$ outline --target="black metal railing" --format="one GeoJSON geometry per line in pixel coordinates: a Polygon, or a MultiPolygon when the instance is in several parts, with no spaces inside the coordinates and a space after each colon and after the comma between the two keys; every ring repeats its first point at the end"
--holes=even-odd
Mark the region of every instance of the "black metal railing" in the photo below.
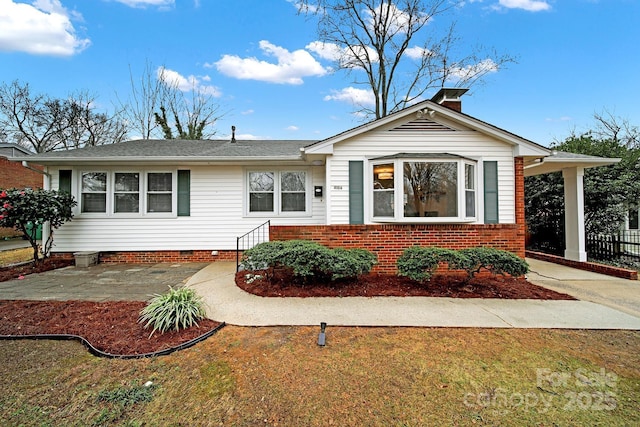
{"type": "Polygon", "coordinates": [[[625,231],[617,234],[607,235],[587,235],[586,242],[586,247],[587,255],[589,259],[605,261],[623,261],[636,262],[640,261],[640,232],[632,231],[625,231]]]}
{"type": "Polygon", "coordinates": [[[256,246],[257,244],[269,241],[269,237],[270,219],[252,230],[237,238],[236,263],[236,271],[238,271],[240,263],[241,253],[256,246]]]}

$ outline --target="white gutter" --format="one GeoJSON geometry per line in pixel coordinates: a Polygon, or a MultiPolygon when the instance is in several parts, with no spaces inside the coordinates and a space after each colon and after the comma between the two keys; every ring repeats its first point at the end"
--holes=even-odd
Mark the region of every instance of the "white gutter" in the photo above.
{"type": "Polygon", "coordinates": [[[23,167],[33,171],[41,174],[49,178],[51,177],[49,173],[45,170],[41,170],[33,167],[29,165],[27,161],[22,161],[22,165],[23,167]]]}

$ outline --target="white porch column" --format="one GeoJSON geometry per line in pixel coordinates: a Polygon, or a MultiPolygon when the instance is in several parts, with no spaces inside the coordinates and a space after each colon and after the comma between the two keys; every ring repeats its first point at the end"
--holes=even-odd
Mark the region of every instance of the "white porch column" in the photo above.
{"type": "Polygon", "coordinates": [[[566,244],[565,255],[566,259],[577,261],[587,261],[585,242],[584,209],[584,196],[583,185],[584,167],[564,168],[562,172],[564,183],[565,211],[565,240],[566,244]]]}

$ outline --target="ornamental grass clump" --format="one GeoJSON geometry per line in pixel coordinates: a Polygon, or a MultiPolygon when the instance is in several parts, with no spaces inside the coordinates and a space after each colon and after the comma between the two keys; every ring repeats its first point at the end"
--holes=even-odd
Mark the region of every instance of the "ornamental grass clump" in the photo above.
{"type": "Polygon", "coordinates": [[[139,320],[140,324],[146,322],[144,328],[154,327],[149,337],[151,337],[157,331],[162,333],[172,330],[177,331],[188,328],[194,325],[198,326],[197,322],[205,317],[204,303],[202,299],[193,289],[187,288],[182,288],[174,289],[169,286],[169,292],[159,295],[155,295],[145,307],[141,310],[139,320]]]}

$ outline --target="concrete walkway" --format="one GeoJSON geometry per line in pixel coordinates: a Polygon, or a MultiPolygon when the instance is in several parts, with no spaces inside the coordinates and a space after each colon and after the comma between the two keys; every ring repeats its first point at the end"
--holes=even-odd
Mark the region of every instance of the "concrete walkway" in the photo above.
{"type": "MultiPolygon", "coordinates": [[[[529,300],[473,299],[414,297],[403,298],[392,297],[294,298],[276,298],[260,297],[244,292],[234,284],[235,263],[217,262],[209,265],[190,278],[186,285],[195,289],[206,300],[209,317],[230,324],[249,326],[300,325],[319,325],[321,321],[330,325],[353,326],[415,326],[440,327],[538,328],[607,329],[625,329],[640,330],[640,317],[590,301],[551,301],[529,300]]],[[[541,278],[552,280],[542,264],[532,263],[541,278]]],[[[629,288],[638,293],[638,286],[629,288]]],[[[553,279],[556,286],[560,279],[553,279]]],[[[627,281],[634,286],[638,283],[627,281]]]]}
{"type": "Polygon", "coordinates": [[[167,292],[169,286],[176,288],[184,285],[191,276],[205,267],[207,263],[194,263],[172,264],[100,264],[86,268],[72,266],[36,274],[30,274],[21,279],[0,282],[0,299],[15,300],[23,299],[28,300],[59,300],[115,301],[119,300],[138,301],[148,301],[152,295],[167,292]]]}
{"type": "Polygon", "coordinates": [[[581,300],[595,302],[635,316],[640,318],[640,281],[629,280],[571,268],[556,264],[527,258],[531,271],[527,276],[530,282],[553,290],[571,295],[581,300]]]}

